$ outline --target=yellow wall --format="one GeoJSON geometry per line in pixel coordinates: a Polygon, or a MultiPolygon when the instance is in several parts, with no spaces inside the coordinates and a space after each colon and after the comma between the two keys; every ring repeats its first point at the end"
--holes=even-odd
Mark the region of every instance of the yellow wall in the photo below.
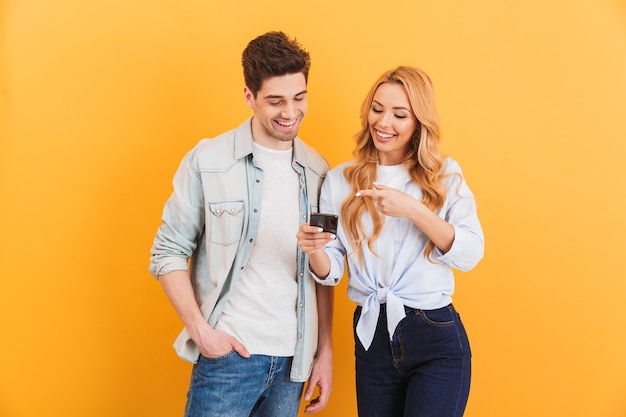
{"type": "MultiPolygon", "coordinates": [[[[0,5],[0,339],[0,417],[181,416],[190,368],[170,347],[181,325],[158,285],[147,273],[148,252],[179,159],[201,138],[232,128],[250,113],[242,99],[241,52],[250,39],[268,30],[283,30],[295,36],[311,51],[310,110],[300,135],[325,154],[332,165],[349,158],[361,100],[374,79],[384,70],[402,63],[419,66],[433,77],[441,116],[445,151],[459,160],[476,195],[486,236],[486,259],[472,272],[459,275],[455,302],[469,330],[474,354],[474,379],[466,417],[626,416],[626,283],[623,270],[626,227],[623,186],[626,146],[626,5],[623,0],[428,1],[316,0],[308,4],[276,1],[163,1],[5,0],[0,5]]],[[[328,407],[320,416],[355,416],[350,304],[343,283],[336,296],[334,391],[328,407]]]]}

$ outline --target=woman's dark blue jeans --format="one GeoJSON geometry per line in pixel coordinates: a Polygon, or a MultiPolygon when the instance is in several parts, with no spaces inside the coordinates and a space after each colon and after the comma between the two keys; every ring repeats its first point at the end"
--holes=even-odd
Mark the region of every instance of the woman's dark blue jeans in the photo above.
{"type": "MultiPolygon", "coordinates": [[[[359,417],[459,417],[463,415],[469,394],[471,371],[471,353],[467,336],[459,315],[452,305],[434,310],[419,310],[406,307],[407,316],[399,323],[391,341],[388,334],[385,304],[382,303],[374,340],[367,352],[355,334],[356,383],[358,410],[359,417]]],[[[354,315],[354,328],[362,310],[358,306],[354,315]]]]}

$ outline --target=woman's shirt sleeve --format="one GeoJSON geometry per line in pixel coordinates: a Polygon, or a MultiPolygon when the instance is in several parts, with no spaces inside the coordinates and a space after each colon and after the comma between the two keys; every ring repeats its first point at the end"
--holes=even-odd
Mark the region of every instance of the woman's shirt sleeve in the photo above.
{"type": "Polygon", "coordinates": [[[455,160],[448,158],[445,170],[448,175],[445,180],[447,192],[445,205],[437,214],[453,226],[455,231],[455,237],[451,249],[444,254],[436,247],[432,257],[437,261],[442,262],[456,269],[463,271],[471,270],[482,258],[484,254],[484,235],[478,218],[476,204],[473,194],[469,188],[459,165],[455,160]]]}
{"type": "Polygon", "coordinates": [[[343,276],[345,271],[345,257],[346,250],[339,237],[344,233],[341,221],[340,209],[342,201],[348,195],[342,190],[341,175],[341,171],[336,168],[333,170],[329,171],[321,187],[319,207],[320,212],[335,214],[339,216],[338,232],[336,238],[327,244],[324,249],[330,260],[330,271],[327,277],[323,279],[318,277],[311,272],[315,280],[322,285],[333,286],[338,284],[343,276]]]}

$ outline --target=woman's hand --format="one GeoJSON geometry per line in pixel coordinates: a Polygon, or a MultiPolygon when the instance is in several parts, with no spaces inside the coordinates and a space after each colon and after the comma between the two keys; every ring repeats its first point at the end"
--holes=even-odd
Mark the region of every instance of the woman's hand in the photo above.
{"type": "Polygon", "coordinates": [[[302,223],[296,236],[300,249],[305,253],[309,255],[309,266],[312,272],[318,277],[322,279],[326,278],[330,271],[330,259],[324,250],[325,245],[337,237],[329,232],[323,232],[322,228],[317,226],[312,226],[308,223],[302,223]]]}
{"type": "Polygon", "coordinates": [[[335,239],[335,235],[327,232],[323,232],[322,228],[317,226],[312,226],[308,223],[302,223],[296,236],[299,246],[304,253],[311,254],[322,249],[326,244],[335,239]]]}
{"type": "Polygon", "coordinates": [[[374,205],[379,212],[384,215],[393,217],[412,218],[416,213],[424,210],[429,211],[423,204],[412,196],[402,191],[380,184],[374,183],[373,189],[361,190],[355,195],[372,198],[374,205]]]}
{"type": "Polygon", "coordinates": [[[389,216],[406,218],[410,220],[444,253],[450,250],[454,241],[455,235],[454,227],[438,216],[429,209],[420,201],[408,194],[396,189],[375,183],[373,189],[365,190],[361,190],[355,195],[373,198],[376,209],[382,214],[389,216]]]}

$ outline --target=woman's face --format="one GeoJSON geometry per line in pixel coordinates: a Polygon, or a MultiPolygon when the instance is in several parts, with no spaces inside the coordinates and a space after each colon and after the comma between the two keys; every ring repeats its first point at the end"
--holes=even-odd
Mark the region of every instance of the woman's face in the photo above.
{"type": "Polygon", "coordinates": [[[401,84],[393,83],[384,83],[379,86],[375,92],[368,116],[368,121],[371,135],[375,146],[378,152],[378,157],[380,165],[397,165],[402,163],[410,145],[411,138],[418,126],[418,122],[412,110],[407,93],[401,84]]]}

